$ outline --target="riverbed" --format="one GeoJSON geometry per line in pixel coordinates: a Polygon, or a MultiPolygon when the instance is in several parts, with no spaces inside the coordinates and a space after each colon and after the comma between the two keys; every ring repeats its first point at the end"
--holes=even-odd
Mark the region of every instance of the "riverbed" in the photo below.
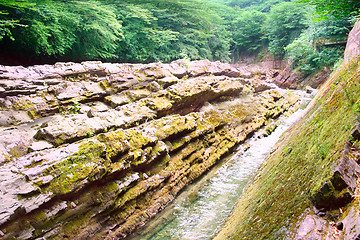
{"type": "Polygon", "coordinates": [[[198,181],[189,186],[186,190],[179,195],[176,200],[150,222],[141,230],[135,234],[129,237],[129,239],[142,240],[179,239],[193,240],[206,239],[211,239],[217,232],[231,212],[234,205],[242,194],[244,190],[281,136],[291,125],[299,119],[303,112],[305,107],[311,99],[309,95],[303,94],[303,103],[299,110],[287,118],[283,117],[282,122],[268,137],[259,138],[256,134],[244,144],[242,144],[232,156],[214,168],[207,174],[198,181]]]}

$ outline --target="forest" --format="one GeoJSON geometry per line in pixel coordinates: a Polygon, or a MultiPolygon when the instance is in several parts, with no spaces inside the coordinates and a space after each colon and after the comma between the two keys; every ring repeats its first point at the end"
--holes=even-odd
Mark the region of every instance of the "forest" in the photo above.
{"type": "Polygon", "coordinates": [[[101,60],[107,62],[127,62],[131,63],[168,62],[178,59],[196,60],[201,59],[234,63],[247,56],[255,56],[258,61],[266,59],[290,59],[293,67],[306,75],[325,66],[332,67],[342,56],[347,36],[355,21],[360,7],[360,2],[348,0],[341,1],[309,0],[141,0],[61,0],[0,0],[0,65],[29,65],[67,61],[101,60]]]}

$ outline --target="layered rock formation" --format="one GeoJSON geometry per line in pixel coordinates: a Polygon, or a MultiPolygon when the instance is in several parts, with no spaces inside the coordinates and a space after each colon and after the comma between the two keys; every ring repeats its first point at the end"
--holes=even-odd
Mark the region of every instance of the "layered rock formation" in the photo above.
{"type": "Polygon", "coordinates": [[[110,64],[97,62],[71,63],[58,63],[54,65],[34,66],[29,68],[0,66],[0,232],[2,239],[35,239],[39,238],[82,239],[117,239],[125,237],[146,222],[175,198],[184,187],[195,180],[260,128],[272,129],[277,118],[289,109],[296,108],[299,97],[294,93],[276,90],[262,81],[266,76],[261,73],[242,73],[226,64],[203,61],[189,62],[177,61],[170,64],[110,64]]]}
{"type": "Polygon", "coordinates": [[[292,69],[290,64],[288,64],[274,79],[274,83],[278,86],[282,88],[297,89],[304,89],[308,86],[315,89],[319,88],[327,79],[329,76],[331,72],[329,68],[325,67],[315,75],[311,75],[306,77],[304,77],[302,73],[293,69],[292,69]]]}

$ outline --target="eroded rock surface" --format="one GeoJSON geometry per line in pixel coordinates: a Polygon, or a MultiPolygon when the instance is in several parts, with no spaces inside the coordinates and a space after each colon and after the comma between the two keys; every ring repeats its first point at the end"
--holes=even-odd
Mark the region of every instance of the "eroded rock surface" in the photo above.
{"type": "Polygon", "coordinates": [[[0,227],[2,239],[34,239],[38,238],[83,239],[116,239],[123,238],[141,226],[162,209],[187,185],[207,171],[234,148],[260,128],[273,129],[277,118],[291,108],[297,107],[299,98],[296,94],[274,89],[263,80],[267,78],[265,73],[245,74],[227,64],[218,62],[200,61],[190,62],[176,61],[170,64],[111,64],[98,62],[62,63],[24,68],[0,66],[0,227]]]}
{"type": "Polygon", "coordinates": [[[309,86],[316,89],[320,87],[326,80],[330,75],[331,74],[331,70],[327,67],[325,67],[315,75],[311,75],[306,77],[300,72],[293,69],[292,70],[291,64],[288,64],[274,79],[274,83],[280,87],[284,88],[295,89],[304,89],[308,86],[309,86]]]}

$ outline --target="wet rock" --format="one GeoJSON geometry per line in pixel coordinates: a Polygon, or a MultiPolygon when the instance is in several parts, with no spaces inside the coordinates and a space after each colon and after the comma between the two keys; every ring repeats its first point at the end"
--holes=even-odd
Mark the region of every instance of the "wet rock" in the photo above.
{"type": "Polygon", "coordinates": [[[165,68],[169,70],[174,76],[178,78],[182,78],[188,75],[188,71],[187,68],[189,67],[189,63],[187,61],[183,60],[176,60],[178,61],[174,61],[168,65],[165,65],[165,68]]]}
{"type": "Polygon", "coordinates": [[[345,65],[352,61],[354,58],[360,54],[359,47],[359,38],[360,24],[358,21],[354,26],[352,30],[350,31],[344,55],[344,62],[343,64],[345,65]]]}
{"type": "Polygon", "coordinates": [[[255,89],[254,87],[255,91],[256,92],[260,92],[274,88],[268,84],[264,83],[259,83],[261,84],[256,84],[255,89]]]}
{"type": "Polygon", "coordinates": [[[358,124],[352,134],[352,136],[353,140],[351,141],[353,141],[360,140],[360,124],[358,124]]]}
{"type": "Polygon", "coordinates": [[[160,79],[166,77],[171,77],[172,74],[171,73],[168,69],[164,68],[162,63],[158,62],[159,63],[154,63],[148,64],[142,67],[139,71],[140,73],[144,74],[147,78],[154,79],[160,79]]]}
{"type": "Polygon", "coordinates": [[[315,214],[320,217],[325,217],[327,213],[327,210],[324,208],[320,208],[322,209],[316,209],[315,214]]]}
{"type": "Polygon", "coordinates": [[[305,89],[307,94],[312,94],[314,90],[315,89],[310,88],[312,87],[307,86],[306,89],[305,89]]]}
{"type": "Polygon", "coordinates": [[[34,140],[32,137],[36,132],[36,129],[27,129],[20,126],[15,127],[0,128],[0,165],[5,162],[9,161],[27,154],[28,152],[28,148],[34,140]]]}
{"type": "Polygon", "coordinates": [[[75,115],[65,117],[65,116],[58,115],[51,118],[51,120],[47,123],[46,127],[41,128],[34,136],[35,139],[40,140],[45,140],[52,144],[56,146],[66,143],[72,142],[86,137],[90,134],[98,133],[109,126],[108,122],[97,117],[90,118],[84,114],[73,114],[75,115]]]}
{"type": "Polygon", "coordinates": [[[102,102],[96,101],[98,102],[94,102],[83,104],[79,104],[79,113],[84,114],[88,113],[89,111],[98,112],[105,112],[109,110],[110,108],[109,106],[102,102]]]}
{"type": "Polygon", "coordinates": [[[177,83],[178,81],[179,83],[179,79],[175,77],[166,77],[161,79],[160,79],[157,81],[159,85],[163,87],[164,88],[166,88],[172,85],[177,83]]]}
{"type": "Polygon", "coordinates": [[[315,89],[319,87],[323,83],[324,83],[330,74],[331,73],[330,69],[326,67],[314,76],[312,75],[305,77],[304,77],[302,73],[292,69],[290,64],[289,64],[280,72],[282,73],[278,74],[274,79],[273,77],[273,82],[277,85],[282,88],[297,89],[303,89],[307,87],[305,86],[310,86],[310,87],[315,89]]]}
{"type": "Polygon", "coordinates": [[[129,96],[124,94],[120,94],[122,95],[117,95],[107,96],[105,99],[105,100],[111,107],[116,108],[118,106],[120,106],[131,102],[131,100],[129,96]]]}
{"type": "Polygon", "coordinates": [[[21,123],[31,122],[32,120],[30,116],[28,115],[26,111],[0,111],[0,126],[6,126],[17,125],[21,123]]]}

